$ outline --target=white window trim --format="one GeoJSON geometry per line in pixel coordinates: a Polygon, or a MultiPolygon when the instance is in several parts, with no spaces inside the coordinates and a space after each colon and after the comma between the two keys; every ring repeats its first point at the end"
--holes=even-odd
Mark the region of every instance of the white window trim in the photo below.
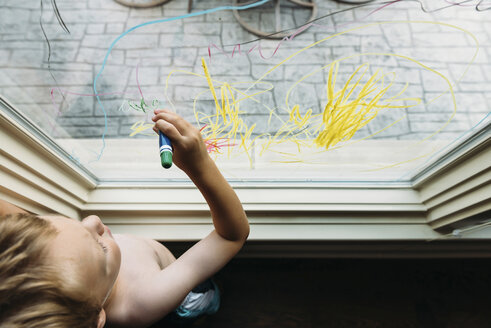
{"type": "MultiPolygon", "coordinates": [[[[261,184],[240,184],[234,185],[251,222],[250,240],[426,240],[443,237],[435,229],[447,230],[468,217],[491,209],[490,174],[491,152],[489,126],[450,152],[445,158],[418,175],[411,183],[373,184],[317,184],[313,187],[308,184],[273,185],[261,184]]],[[[119,183],[98,183],[90,173],[72,163],[60,148],[17,111],[4,99],[0,98],[0,197],[33,212],[41,214],[54,212],[78,219],[88,214],[99,214],[114,232],[127,232],[161,240],[188,241],[200,239],[212,229],[206,202],[192,184],[154,185],[119,183]]],[[[468,235],[464,238],[488,238],[489,234],[468,235]]]]}

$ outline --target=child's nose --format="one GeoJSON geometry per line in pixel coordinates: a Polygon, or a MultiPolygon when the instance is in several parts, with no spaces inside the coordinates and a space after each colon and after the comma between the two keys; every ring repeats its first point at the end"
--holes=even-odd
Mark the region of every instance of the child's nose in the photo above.
{"type": "Polygon", "coordinates": [[[82,223],[89,231],[97,233],[98,235],[102,235],[105,231],[104,226],[102,222],[98,216],[94,215],[90,215],[82,220],[82,223]]]}

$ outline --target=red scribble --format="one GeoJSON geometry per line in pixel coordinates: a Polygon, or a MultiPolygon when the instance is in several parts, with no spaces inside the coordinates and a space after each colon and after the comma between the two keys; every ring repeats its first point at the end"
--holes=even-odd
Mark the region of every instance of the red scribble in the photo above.
{"type": "MultiPolygon", "coordinates": [[[[213,153],[214,152],[219,153],[223,146],[224,147],[232,147],[237,145],[228,143],[227,145],[228,139],[218,138],[212,138],[214,139],[210,139],[204,140],[206,147],[206,148],[209,153],[213,153]]],[[[206,128],[207,124],[204,125],[204,126],[200,128],[200,134],[206,128]]]]}
{"type": "Polygon", "coordinates": [[[231,144],[228,139],[225,139],[219,138],[217,139],[211,139],[205,140],[205,144],[208,152],[211,153],[215,153],[213,152],[219,153],[222,149],[222,147],[232,147],[237,145],[235,144],[231,144]]]}

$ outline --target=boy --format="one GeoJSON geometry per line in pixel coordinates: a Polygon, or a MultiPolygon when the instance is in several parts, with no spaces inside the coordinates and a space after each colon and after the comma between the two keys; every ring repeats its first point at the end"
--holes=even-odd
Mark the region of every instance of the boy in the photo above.
{"type": "MultiPolygon", "coordinates": [[[[169,250],[156,241],[121,235],[113,236],[97,216],[89,216],[80,222],[57,216],[33,217],[26,214],[18,214],[14,219],[6,214],[24,211],[0,201],[0,295],[0,327],[39,327],[36,323],[51,315],[66,323],[52,326],[55,327],[116,327],[147,327],[170,313],[174,318],[201,313],[212,313],[217,310],[218,292],[213,283],[204,281],[224,266],[241,248],[249,233],[249,225],[241,203],[208,154],[198,129],[173,112],[166,110],[156,110],[153,118],[155,132],[162,131],[171,139],[174,150],[173,162],[188,175],[201,192],[209,205],[215,229],[176,260],[169,250]],[[29,277],[29,272],[42,267],[44,271],[36,275],[43,284],[54,286],[44,288],[49,295],[25,309],[8,308],[9,303],[16,304],[14,295],[22,295],[11,291],[2,284],[15,286],[16,290],[21,290],[23,283],[10,284],[10,281],[20,281],[21,275],[30,286],[43,285],[29,277]],[[25,222],[23,230],[27,237],[9,236],[7,227],[25,222]],[[60,316],[63,311],[59,307],[72,301],[91,305],[85,312],[81,312],[85,307],[74,304],[64,317],[60,316]],[[15,260],[23,246],[27,252],[39,252],[30,259],[15,260]],[[49,310],[42,314],[42,308],[55,303],[57,310],[49,310]],[[75,324],[75,307],[79,318],[88,318],[79,324],[75,324]],[[36,309],[38,315],[23,315],[30,309],[36,309]],[[41,232],[29,233],[37,224],[41,232]],[[93,313],[94,318],[89,320],[86,313],[93,313]],[[20,272],[22,263],[26,263],[24,272],[20,272]],[[7,261],[20,264],[6,266],[7,261]],[[60,283],[49,285],[50,279],[60,283]]],[[[31,294],[34,287],[24,289],[31,294]]],[[[33,294],[29,300],[39,296],[33,294]]]]}

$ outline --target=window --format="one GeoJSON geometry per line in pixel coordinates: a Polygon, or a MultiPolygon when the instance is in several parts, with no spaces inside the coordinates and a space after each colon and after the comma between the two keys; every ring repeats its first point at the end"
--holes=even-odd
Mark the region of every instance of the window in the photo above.
{"type": "MultiPolygon", "coordinates": [[[[361,211],[371,204],[383,205],[385,200],[399,211],[423,212],[427,209],[412,189],[421,177],[463,146],[488,139],[491,81],[491,48],[488,13],[484,4],[458,4],[442,1],[421,4],[403,1],[388,4],[372,3],[357,6],[328,1],[316,1],[316,19],[305,25],[312,14],[312,8],[297,7],[294,3],[282,3],[279,26],[273,26],[274,8],[268,1],[236,6],[236,15],[250,26],[266,31],[287,30],[290,36],[282,39],[259,38],[243,29],[226,1],[197,3],[189,15],[182,1],[171,1],[161,6],[145,9],[130,8],[111,1],[90,1],[47,3],[30,7],[15,3],[1,6],[0,87],[4,118],[8,117],[49,148],[57,159],[83,176],[87,192],[74,192],[69,202],[73,212],[115,209],[98,205],[105,190],[117,188],[136,204],[153,203],[150,189],[191,187],[187,178],[175,167],[165,170],[160,166],[157,135],[151,129],[152,109],[160,107],[171,108],[199,127],[210,152],[229,181],[236,187],[247,186],[253,190],[243,195],[251,210],[342,210],[349,204],[361,211]],[[282,194],[282,190],[298,187],[312,190],[299,196],[305,206],[295,203],[296,196],[282,194]],[[140,199],[129,191],[133,188],[146,188],[150,193],[140,199]],[[365,193],[354,201],[352,187],[365,193]],[[278,192],[264,196],[269,187],[278,192]]],[[[175,191],[175,209],[182,208],[181,193],[175,191]]],[[[196,210],[204,209],[202,201],[196,200],[196,210]]]]}

